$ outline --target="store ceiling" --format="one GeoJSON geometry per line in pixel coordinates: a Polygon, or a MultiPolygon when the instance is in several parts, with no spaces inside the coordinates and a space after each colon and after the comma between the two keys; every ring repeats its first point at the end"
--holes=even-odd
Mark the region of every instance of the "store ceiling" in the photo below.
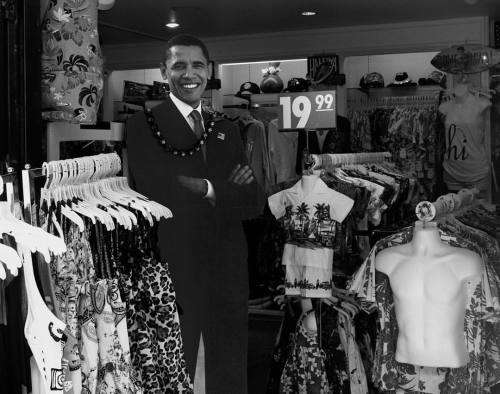
{"type": "Polygon", "coordinates": [[[467,17],[489,15],[495,20],[500,20],[500,0],[477,0],[476,4],[471,5],[462,0],[243,0],[174,0],[170,1],[150,0],[116,0],[114,7],[109,10],[99,12],[100,33],[103,45],[123,44],[167,39],[178,32],[190,33],[202,37],[215,37],[233,35],[241,35],[287,31],[373,24],[391,23],[467,17]],[[173,30],[165,27],[168,11],[172,7],[176,8],[180,27],[173,30]],[[301,11],[312,10],[317,12],[317,16],[309,17],[301,16],[301,11]]]}

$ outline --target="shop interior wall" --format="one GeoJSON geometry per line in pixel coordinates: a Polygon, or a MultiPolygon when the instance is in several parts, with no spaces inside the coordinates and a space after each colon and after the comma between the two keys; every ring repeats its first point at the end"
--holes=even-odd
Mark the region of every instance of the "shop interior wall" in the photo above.
{"type": "Polygon", "coordinates": [[[289,79],[296,77],[305,78],[307,73],[307,62],[305,58],[303,59],[287,60],[281,60],[269,59],[268,61],[247,63],[229,64],[225,64],[221,65],[219,75],[222,81],[222,85],[221,92],[224,96],[229,95],[233,95],[239,91],[241,84],[248,81],[255,83],[260,86],[263,76],[262,70],[268,67],[270,61],[280,61],[280,70],[278,74],[283,81],[285,88],[289,79]]]}
{"type": "Polygon", "coordinates": [[[346,74],[346,88],[358,88],[360,80],[365,74],[372,72],[377,72],[382,75],[386,86],[394,81],[397,72],[407,72],[410,79],[414,82],[418,82],[418,78],[427,78],[431,72],[437,70],[432,65],[430,61],[438,52],[420,52],[416,53],[407,53],[365,56],[351,56],[344,59],[344,71],[346,74]]]}
{"type": "MultiPolygon", "coordinates": [[[[278,34],[259,34],[205,39],[213,59],[218,64],[235,62],[266,61],[270,59],[300,59],[318,53],[337,53],[347,57],[426,52],[436,52],[451,45],[466,42],[472,44],[487,44],[489,37],[489,22],[487,16],[455,19],[352,27],[303,31],[282,32],[278,34]]],[[[110,75],[104,105],[104,116],[107,120],[111,119],[113,110],[113,100],[120,100],[123,87],[123,79],[135,78],[139,82],[151,83],[151,78],[162,81],[157,71],[158,58],[163,51],[164,42],[152,42],[139,45],[116,45],[103,47],[107,60],[106,67],[110,75]],[[120,74],[116,70],[142,70],[135,74],[120,74]]],[[[405,70],[402,64],[393,61],[394,68],[387,71],[387,81],[392,80],[396,72],[405,70]]],[[[363,60],[351,59],[344,69],[347,70],[359,60],[359,70],[367,71],[367,67],[362,66],[363,60]]],[[[234,83],[227,89],[239,90],[239,85],[234,83]]],[[[359,82],[359,71],[352,81],[359,82]]],[[[285,70],[281,77],[287,82],[287,75],[285,70]]],[[[421,57],[417,62],[429,63],[421,57]]],[[[354,82],[348,82],[348,86],[353,86],[354,82]]],[[[406,70],[410,70],[410,66],[406,66],[406,70]]]]}

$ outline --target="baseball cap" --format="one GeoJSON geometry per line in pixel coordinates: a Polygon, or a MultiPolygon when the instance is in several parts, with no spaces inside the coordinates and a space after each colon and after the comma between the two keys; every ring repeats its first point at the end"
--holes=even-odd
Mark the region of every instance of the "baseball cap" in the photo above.
{"type": "Polygon", "coordinates": [[[382,75],[380,73],[376,72],[372,72],[364,75],[361,79],[359,84],[361,88],[365,89],[372,88],[380,88],[384,87],[384,79],[382,75]]]}
{"type": "Polygon", "coordinates": [[[307,91],[309,85],[309,81],[305,80],[307,79],[296,77],[292,77],[294,78],[289,79],[287,83],[287,88],[283,91],[288,92],[300,92],[307,91]]]}
{"type": "Polygon", "coordinates": [[[257,94],[261,93],[259,86],[255,83],[248,81],[240,85],[240,89],[239,90],[235,95],[239,97],[246,96],[253,94],[257,94]]]}
{"type": "Polygon", "coordinates": [[[443,87],[446,87],[446,74],[440,71],[435,70],[429,74],[427,78],[421,78],[418,80],[418,84],[422,86],[431,85],[439,85],[443,87]]]}

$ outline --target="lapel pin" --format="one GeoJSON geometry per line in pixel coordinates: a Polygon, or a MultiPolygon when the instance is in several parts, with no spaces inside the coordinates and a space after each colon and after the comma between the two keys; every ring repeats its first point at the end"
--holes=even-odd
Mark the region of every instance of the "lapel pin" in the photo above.
{"type": "Polygon", "coordinates": [[[225,134],[221,132],[218,132],[217,137],[218,139],[225,140],[225,134]]]}

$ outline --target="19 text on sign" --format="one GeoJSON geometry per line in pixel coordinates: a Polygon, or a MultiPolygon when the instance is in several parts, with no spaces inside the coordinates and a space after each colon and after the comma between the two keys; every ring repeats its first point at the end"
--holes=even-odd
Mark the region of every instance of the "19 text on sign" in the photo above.
{"type": "Polygon", "coordinates": [[[278,97],[280,108],[278,122],[278,128],[282,131],[329,129],[336,127],[336,91],[314,91],[312,92],[288,93],[279,95],[278,97]]]}

